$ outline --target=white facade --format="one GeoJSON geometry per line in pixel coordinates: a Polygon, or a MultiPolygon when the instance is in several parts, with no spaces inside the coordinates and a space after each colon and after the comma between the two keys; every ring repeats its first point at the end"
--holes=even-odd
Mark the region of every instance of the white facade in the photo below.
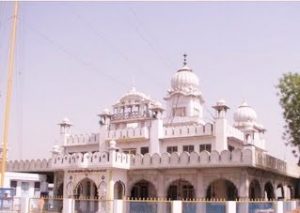
{"type": "Polygon", "coordinates": [[[183,67],[177,71],[171,79],[171,87],[164,98],[165,106],[133,88],[123,95],[110,109],[105,109],[100,115],[100,131],[93,134],[71,135],[71,122],[66,117],[60,124],[61,141],[53,149],[52,159],[22,162],[9,162],[8,168],[13,171],[55,171],[55,188],[57,196],[62,193],[66,197],[74,197],[89,196],[104,199],[120,198],[124,196],[137,197],[163,197],[172,199],[193,198],[224,198],[228,200],[239,198],[290,198],[298,195],[296,181],[299,176],[299,168],[267,154],[264,137],[265,128],[258,122],[258,117],[254,109],[244,102],[235,110],[233,125],[228,122],[226,113],[229,108],[224,100],[218,100],[213,107],[215,111],[214,121],[210,123],[204,120],[203,109],[204,99],[200,90],[198,76],[187,66],[185,61],[183,67]]]}
{"type": "Polygon", "coordinates": [[[48,188],[47,186],[48,184],[46,179],[46,175],[37,174],[23,173],[10,172],[6,172],[5,174],[4,183],[4,188],[14,188],[16,197],[31,197],[40,196],[42,191],[43,192],[48,192],[48,188]]]}

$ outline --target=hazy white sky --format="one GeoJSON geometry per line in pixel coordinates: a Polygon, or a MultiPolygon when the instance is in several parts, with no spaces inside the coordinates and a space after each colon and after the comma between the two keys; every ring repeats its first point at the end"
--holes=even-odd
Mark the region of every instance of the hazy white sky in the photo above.
{"type": "MultiPolygon", "coordinates": [[[[281,137],[283,130],[283,121],[275,86],[283,72],[300,70],[300,2],[209,2],[130,2],[20,2],[20,8],[17,39],[16,73],[14,81],[14,92],[11,115],[11,128],[9,159],[30,159],[50,156],[51,147],[58,142],[59,130],[57,124],[66,115],[74,124],[73,133],[88,133],[97,132],[99,128],[97,114],[104,108],[109,107],[132,86],[133,81],[137,89],[164,103],[163,98],[170,85],[170,78],[182,64],[182,53],[188,53],[188,64],[199,77],[201,90],[205,99],[205,118],[210,119],[211,106],[220,98],[224,98],[231,109],[227,117],[232,122],[232,114],[244,98],[257,112],[259,122],[263,124],[267,130],[266,136],[268,150],[277,157],[292,159],[291,150],[285,147],[281,137]]],[[[0,106],[2,123],[7,67],[8,41],[12,10],[12,2],[0,2],[0,106]]]]}

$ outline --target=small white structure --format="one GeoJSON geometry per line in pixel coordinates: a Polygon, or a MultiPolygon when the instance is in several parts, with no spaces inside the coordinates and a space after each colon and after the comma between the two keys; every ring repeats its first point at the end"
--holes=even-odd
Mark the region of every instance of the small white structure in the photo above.
{"type": "Polygon", "coordinates": [[[42,193],[48,192],[48,184],[46,181],[46,175],[37,174],[23,173],[10,172],[6,172],[5,175],[4,184],[4,188],[13,188],[15,191],[15,196],[18,197],[32,197],[41,196],[42,193]]]}
{"type": "Polygon", "coordinates": [[[101,124],[97,133],[75,135],[71,134],[71,122],[66,117],[60,124],[61,143],[53,147],[53,154],[51,159],[25,161],[14,161],[7,163],[10,171],[43,171],[54,172],[54,194],[70,198],[93,197],[104,199],[119,199],[124,196],[144,198],[151,197],[160,197],[174,200],[198,198],[223,198],[227,200],[234,200],[238,198],[262,198],[273,199],[292,198],[298,194],[296,181],[300,174],[298,166],[290,164],[267,154],[264,136],[265,128],[259,123],[257,113],[244,101],[235,111],[233,124],[228,123],[226,112],[230,109],[222,98],[214,104],[215,115],[212,122],[204,120],[203,109],[204,99],[199,87],[199,80],[195,73],[187,65],[185,58],[183,67],[178,70],[171,79],[171,87],[165,96],[166,108],[164,109],[161,103],[140,92],[133,88],[126,93],[113,105],[111,110],[105,109],[99,115],[101,124]]]}

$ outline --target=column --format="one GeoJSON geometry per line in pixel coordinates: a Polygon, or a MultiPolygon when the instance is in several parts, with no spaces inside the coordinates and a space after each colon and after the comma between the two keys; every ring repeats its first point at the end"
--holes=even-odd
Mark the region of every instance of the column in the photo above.
{"type": "MultiPolygon", "coordinates": [[[[249,179],[248,175],[246,171],[242,171],[241,173],[242,173],[239,180],[240,184],[238,190],[239,198],[244,199],[248,199],[249,197],[249,179]]],[[[249,203],[247,202],[242,202],[243,205],[239,205],[239,212],[248,213],[249,205],[249,203]]]]}
{"type": "Polygon", "coordinates": [[[226,204],[226,212],[231,213],[236,213],[236,202],[234,201],[227,201],[226,204]]]}
{"type": "Polygon", "coordinates": [[[172,201],[171,206],[171,212],[174,213],[182,213],[182,201],[179,201],[175,200],[177,201],[172,201]]]}
{"type": "Polygon", "coordinates": [[[273,204],[275,204],[275,213],[284,213],[283,208],[283,201],[277,201],[273,204]]]}
{"type": "Polygon", "coordinates": [[[160,118],[158,118],[151,121],[150,136],[151,140],[150,141],[149,153],[152,154],[156,153],[160,153],[160,140],[158,140],[162,137],[163,133],[163,120],[160,118]]]}
{"type": "Polygon", "coordinates": [[[64,198],[63,201],[63,213],[71,213],[75,212],[75,204],[74,199],[70,198],[64,198]]]}
{"type": "Polygon", "coordinates": [[[106,200],[109,200],[107,204],[106,202],[107,212],[109,213],[113,213],[114,209],[113,211],[113,202],[112,202],[114,199],[114,186],[115,182],[113,178],[113,172],[112,170],[108,170],[109,173],[108,178],[109,176],[108,188],[108,195],[107,193],[108,199],[106,200]]]}
{"type": "MultiPolygon", "coordinates": [[[[206,188],[205,188],[203,175],[199,170],[197,173],[196,181],[197,180],[195,188],[196,194],[196,199],[201,199],[206,197],[206,188]]],[[[196,212],[205,212],[206,210],[206,203],[204,202],[197,202],[196,208],[196,212]]]]}
{"type": "MultiPolygon", "coordinates": [[[[156,185],[157,191],[157,197],[160,198],[166,198],[167,194],[166,196],[166,190],[167,190],[165,185],[164,176],[160,171],[159,174],[157,176],[157,182],[158,184],[156,185]]],[[[163,213],[167,212],[167,203],[165,202],[157,202],[157,213],[163,213]]]]}
{"type": "Polygon", "coordinates": [[[122,200],[113,200],[113,212],[122,213],[123,213],[124,201],[122,200]]]}

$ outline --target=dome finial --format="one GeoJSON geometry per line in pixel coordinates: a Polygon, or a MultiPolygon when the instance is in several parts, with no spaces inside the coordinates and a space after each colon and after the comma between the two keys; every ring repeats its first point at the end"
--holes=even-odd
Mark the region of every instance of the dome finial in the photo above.
{"type": "Polygon", "coordinates": [[[187,64],[187,54],[185,52],[183,55],[184,59],[183,64],[185,67],[187,64]]]}

